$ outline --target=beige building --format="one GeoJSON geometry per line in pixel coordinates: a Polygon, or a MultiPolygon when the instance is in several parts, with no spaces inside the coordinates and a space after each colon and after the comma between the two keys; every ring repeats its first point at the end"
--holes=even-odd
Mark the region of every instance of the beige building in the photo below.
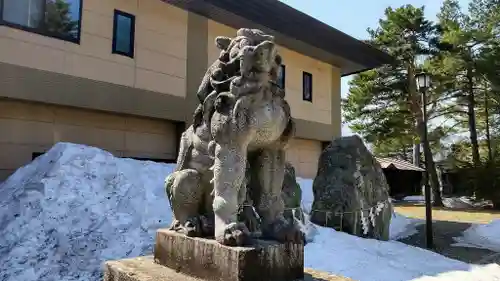
{"type": "Polygon", "coordinates": [[[340,95],[340,77],[375,67],[390,61],[387,55],[275,0],[246,1],[198,0],[161,1],[157,0],[66,0],[66,7],[55,6],[51,0],[0,0],[0,180],[4,179],[19,167],[28,163],[37,155],[46,151],[54,144],[61,141],[97,146],[120,156],[175,162],[180,134],[191,121],[192,112],[197,103],[196,90],[207,67],[219,54],[213,42],[217,35],[233,36],[238,27],[256,27],[275,35],[284,59],[283,84],[297,124],[296,138],[288,148],[287,157],[295,166],[299,176],[310,177],[315,175],[322,143],[341,135],[340,95]]]}

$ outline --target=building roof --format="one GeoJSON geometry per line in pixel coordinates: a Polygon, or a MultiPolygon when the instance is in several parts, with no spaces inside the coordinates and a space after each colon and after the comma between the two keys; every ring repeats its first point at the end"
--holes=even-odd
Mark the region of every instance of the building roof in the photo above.
{"type": "Polygon", "coordinates": [[[389,168],[401,170],[407,170],[423,172],[425,171],[424,169],[416,166],[409,162],[392,158],[382,158],[376,157],[376,160],[379,162],[383,169],[389,168]]]}
{"type": "Polygon", "coordinates": [[[223,24],[235,28],[247,27],[252,28],[258,28],[275,36],[277,43],[287,48],[339,67],[343,76],[354,74],[390,63],[394,59],[385,53],[330,26],[277,0],[162,0],[165,2],[206,17],[223,24]]]}

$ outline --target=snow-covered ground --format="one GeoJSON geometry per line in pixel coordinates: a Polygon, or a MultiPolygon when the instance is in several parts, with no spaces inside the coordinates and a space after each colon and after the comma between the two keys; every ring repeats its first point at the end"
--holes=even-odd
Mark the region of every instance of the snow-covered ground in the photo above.
{"type": "Polygon", "coordinates": [[[455,209],[463,209],[472,208],[474,205],[471,199],[467,197],[454,197],[452,198],[443,198],[442,202],[445,207],[455,209]]]}
{"type": "MultiPolygon", "coordinates": [[[[19,170],[5,182],[0,185],[0,281],[43,281],[47,280],[88,281],[100,280],[102,261],[151,254],[155,231],[159,228],[168,226],[171,219],[171,212],[163,190],[164,179],[173,169],[170,165],[116,158],[106,152],[96,148],[60,142],[47,153],[19,170]]],[[[431,252],[394,241],[384,242],[359,238],[329,229],[307,226],[316,230],[314,241],[305,247],[305,266],[352,278],[361,281],[397,281],[410,280],[427,275],[432,276],[453,271],[465,271],[450,279],[444,275],[437,280],[467,280],[467,274],[475,276],[470,280],[495,280],[500,277],[500,266],[485,267],[466,273],[476,267],[431,252]]],[[[415,227],[415,222],[396,215],[391,226],[391,237],[400,237],[415,227]]],[[[304,191],[304,206],[312,204],[312,181],[299,179],[304,191]]]]}
{"type": "Polygon", "coordinates": [[[402,199],[402,201],[411,202],[423,202],[425,201],[425,197],[420,195],[414,195],[412,196],[407,196],[402,199]]]}
{"type": "Polygon", "coordinates": [[[412,280],[427,276],[437,276],[444,273],[457,271],[452,277],[445,275],[433,280],[447,281],[478,280],[500,280],[500,266],[496,265],[489,267],[476,267],[460,261],[450,259],[433,252],[411,246],[395,241],[385,242],[360,238],[326,228],[319,228],[313,243],[308,244],[305,249],[305,266],[319,270],[333,273],[360,281],[395,281],[412,280]],[[468,272],[475,269],[475,272],[468,272]]]}
{"type": "Polygon", "coordinates": [[[425,221],[404,216],[397,213],[394,213],[391,220],[390,229],[390,240],[399,240],[404,238],[409,237],[417,233],[417,226],[421,225],[425,223],[425,221]]]}
{"type": "MultiPolygon", "coordinates": [[[[474,200],[473,198],[465,196],[460,197],[444,197],[442,200],[444,206],[451,209],[461,209],[482,208],[492,205],[491,201],[485,200],[474,200]]],[[[425,197],[418,195],[416,196],[406,196],[401,200],[405,202],[418,203],[425,203],[425,197]]]]}
{"type": "Polygon", "coordinates": [[[491,264],[486,266],[480,267],[473,267],[470,271],[466,272],[460,271],[453,271],[442,273],[436,276],[428,276],[422,277],[412,281],[496,281],[500,280],[500,278],[498,274],[499,266],[495,264],[491,264]]]}
{"type": "Polygon", "coordinates": [[[457,243],[455,245],[459,246],[468,247],[488,249],[495,252],[500,252],[500,220],[495,220],[488,224],[480,224],[472,225],[468,230],[464,231],[462,236],[454,238],[457,243]]]}

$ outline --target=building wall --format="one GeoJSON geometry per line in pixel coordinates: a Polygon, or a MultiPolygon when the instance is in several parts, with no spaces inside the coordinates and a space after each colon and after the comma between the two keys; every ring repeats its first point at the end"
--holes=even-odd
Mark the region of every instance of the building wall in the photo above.
{"type": "Polygon", "coordinates": [[[33,153],[45,152],[57,142],[70,142],[99,147],[112,153],[116,156],[150,158],[170,160],[176,158],[176,150],[177,144],[175,124],[161,120],[113,114],[67,107],[57,106],[0,99],[0,181],[4,179],[15,170],[31,161],[33,153]]]}
{"type": "Polygon", "coordinates": [[[286,151],[286,159],[295,167],[297,176],[305,178],[314,178],[317,172],[318,164],[319,157],[322,151],[321,142],[313,140],[300,139],[296,138],[292,139],[286,151]]]}
{"type": "MultiPolygon", "coordinates": [[[[98,146],[119,155],[139,157],[162,158],[175,156],[175,126],[170,120],[189,122],[197,102],[195,93],[205,70],[218,56],[220,52],[215,45],[215,37],[220,35],[234,37],[236,30],[200,16],[189,13],[158,0],[84,0],[82,10],[82,25],[80,45],[0,25],[0,74],[0,86],[0,97],[41,102],[40,104],[0,100],[2,108],[18,108],[20,112],[6,111],[0,114],[0,132],[7,132],[1,141],[0,154],[12,150],[19,151],[19,158],[4,165],[0,162],[0,171],[9,171],[32,159],[28,151],[45,150],[58,141],[67,141],[98,146]],[[136,15],[134,59],[112,53],[113,17],[114,9],[136,15]],[[142,122],[144,128],[162,128],[155,131],[148,129],[138,135],[131,122],[142,122]],[[42,128],[47,128],[47,133],[41,132],[42,128]],[[99,136],[108,136],[102,141],[99,136]],[[149,117],[129,117],[133,115],[149,117]]],[[[321,142],[340,135],[340,69],[278,45],[286,67],[286,84],[287,98],[297,125],[297,138],[290,143],[286,156],[297,169],[297,175],[304,177],[314,177],[317,167],[317,160],[321,151],[321,142]],[[302,101],[302,70],[313,74],[313,102],[302,101]]]]}
{"type": "Polygon", "coordinates": [[[84,0],[82,12],[81,41],[77,44],[3,26],[0,26],[0,62],[8,63],[43,70],[101,81],[183,97],[186,95],[186,66],[187,22],[188,16],[187,12],[158,0],[84,0]],[[136,16],[135,43],[135,58],[112,54],[113,21],[114,9],[130,13],[136,16]]]}
{"type": "Polygon", "coordinates": [[[339,68],[331,66],[331,77],[330,81],[331,83],[331,96],[330,94],[331,102],[331,136],[332,136],[329,140],[330,142],[333,138],[337,138],[341,136],[342,127],[341,104],[341,71],[339,68]]]}

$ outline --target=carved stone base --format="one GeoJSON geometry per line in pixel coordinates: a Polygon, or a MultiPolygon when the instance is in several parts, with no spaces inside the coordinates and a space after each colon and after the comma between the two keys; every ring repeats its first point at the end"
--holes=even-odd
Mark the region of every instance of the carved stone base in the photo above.
{"type": "MultiPolygon", "coordinates": [[[[126,259],[106,262],[104,268],[104,281],[202,281],[198,278],[192,277],[176,271],[165,266],[160,265],[154,262],[153,256],[145,256],[130,259],[126,259]]],[[[331,275],[327,273],[310,270],[305,271],[303,281],[355,281],[351,279],[331,275]]],[[[260,279],[256,279],[255,281],[260,281],[260,279]]]]}
{"type": "Polygon", "coordinates": [[[106,262],[104,266],[104,281],[199,281],[201,280],[181,273],[175,272],[175,270],[169,268],[155,263],[153,256],[146,256],[129,259],[126,259],[106,262]]]}
{"type": "Polygon", "coordinates": [[[303,279],[304,275],[304,249],[302,244],[280,244],[275,242],[258,240],[255,245],[248,247],[229,247],[221,245],[213,240],[198,238],[190,238],[172,231],[161,229],[157,233],[154,255],[155,262],[161,265],[166,266],[178,272],[209,281],[290,281],[303,279]]]}

